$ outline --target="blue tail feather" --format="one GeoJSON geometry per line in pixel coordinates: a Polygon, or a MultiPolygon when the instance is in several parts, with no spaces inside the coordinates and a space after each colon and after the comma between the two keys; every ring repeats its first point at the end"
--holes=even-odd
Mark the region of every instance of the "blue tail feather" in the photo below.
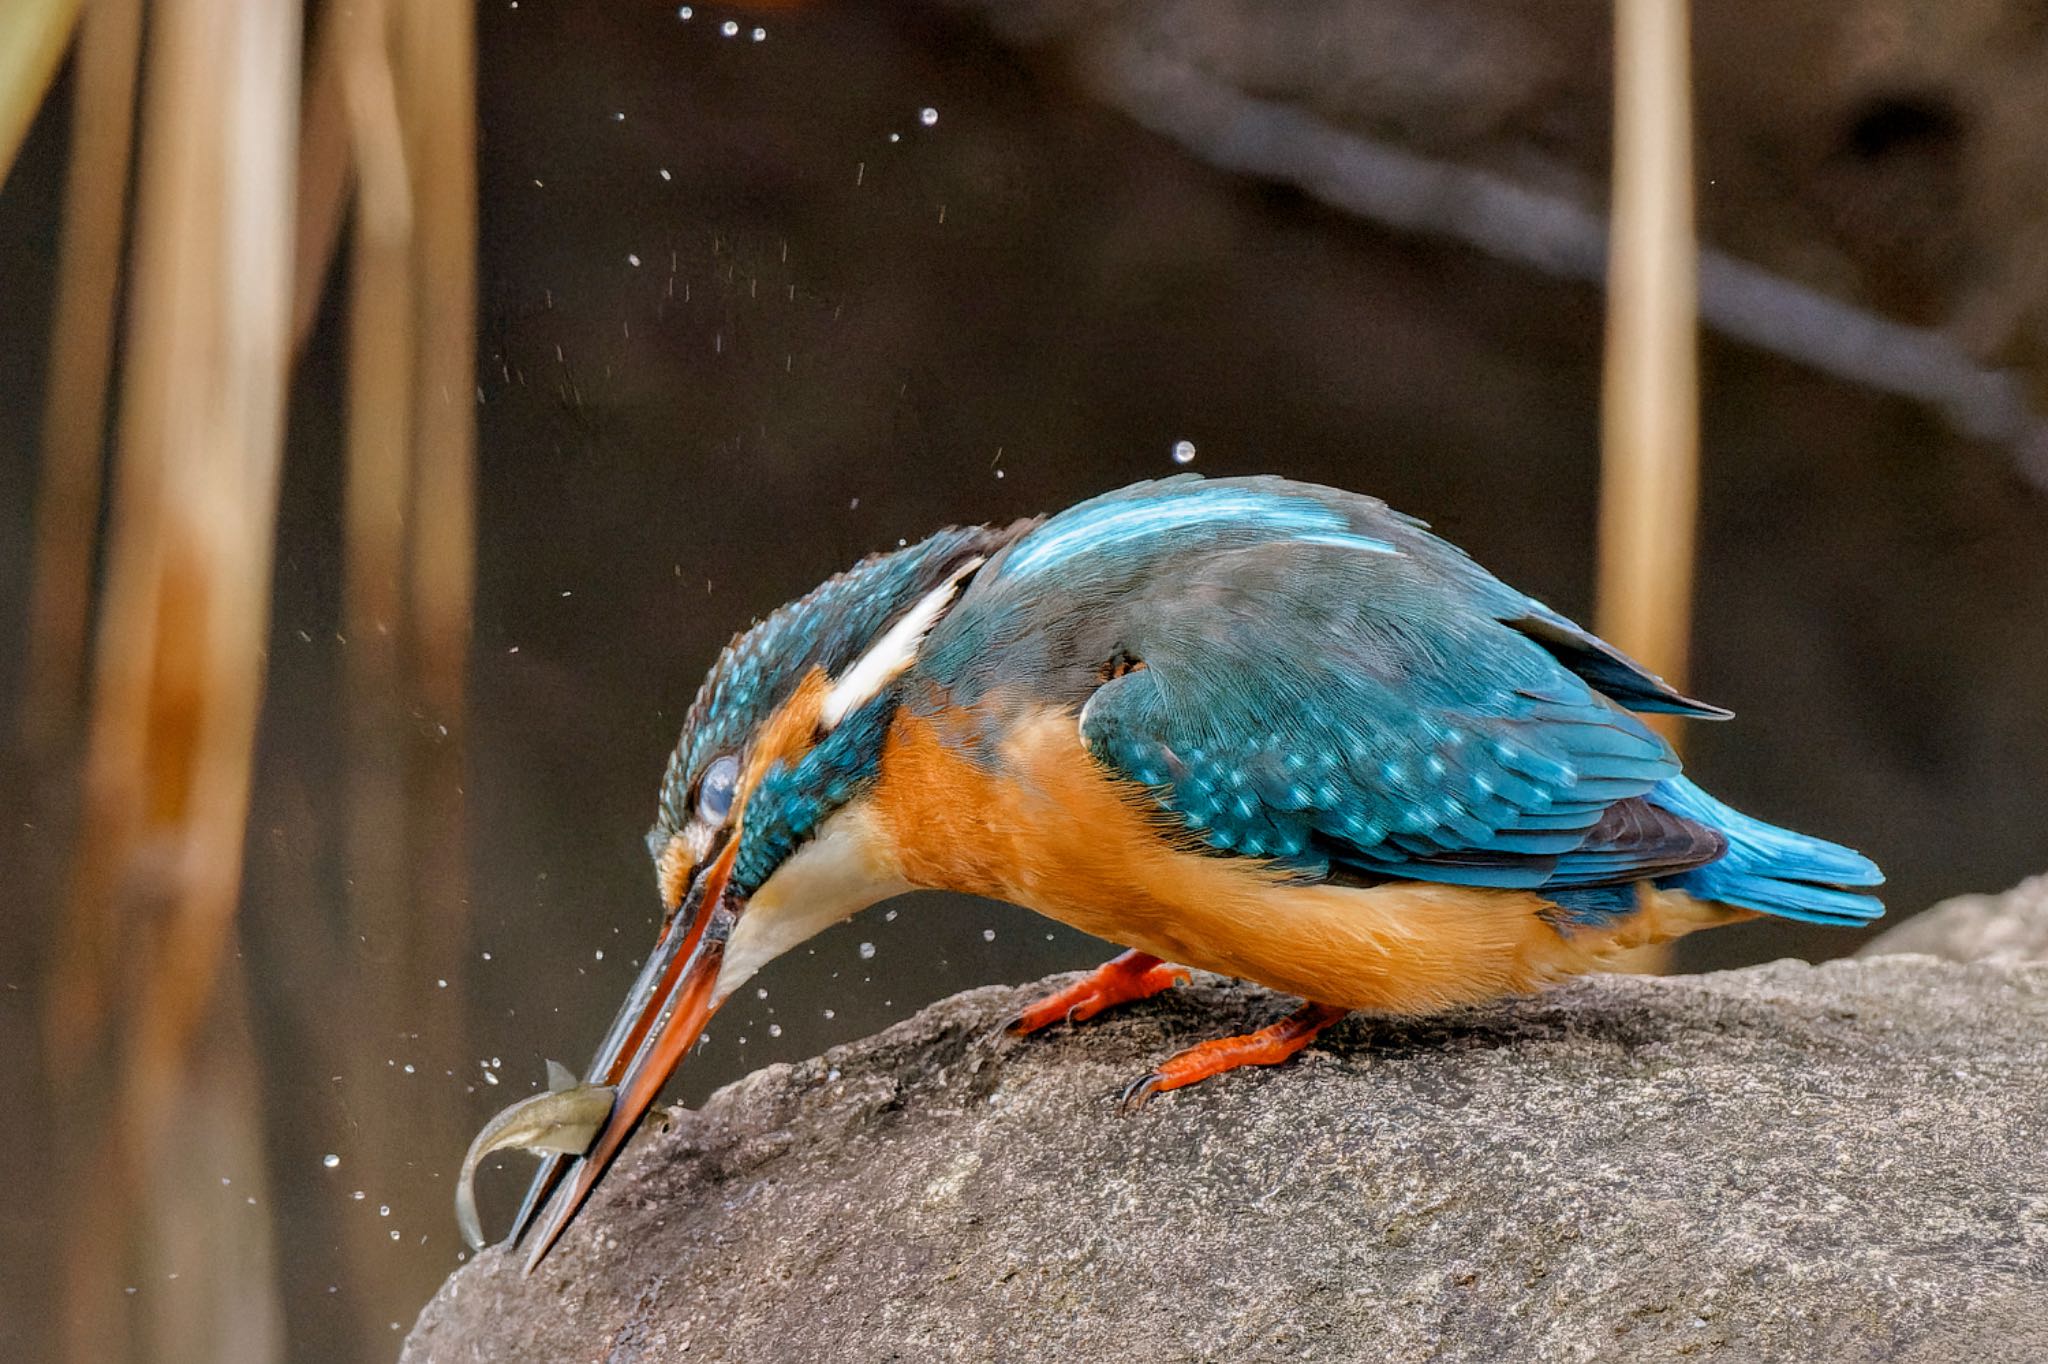
{"type": "Polygon", "coordinates": [[[1782,918],[1836,926],[1859,926],[1883,916],[1883,902],[1858,890],[1883,884],[1883,874],[1872,861],[1849,848],[1752,819],[1717,800],[1686,778],[1664,780],[1644,795],[1646,800],[1674,814],[1715,829],[1728,839],[1728,852],[1716,862],[1657,882],[1699,898],[1751,909],[1782,918]]]}

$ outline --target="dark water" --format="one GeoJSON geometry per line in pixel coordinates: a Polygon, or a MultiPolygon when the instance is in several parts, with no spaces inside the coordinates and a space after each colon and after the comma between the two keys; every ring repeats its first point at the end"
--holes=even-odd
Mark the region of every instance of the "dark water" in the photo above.
{"type": "MultiPolygon", "coordinates": [[[[405,887],[466,909],[456,976],[349,931],[339,679],[339,329],[331,315],[298,383],[284,497],[270,676],[241,943],[263,1065],[280,1279],[296,1359],[379,1358],[458,1255],[448,1185],[468,1131],[539,1078],[544,1055],[582,1062],[651,937],[655,901],[642,843],[663,761],[703,669],[731,632],[865,552],[952,522],[1010,519],[1173,468],[1174,442],[1193,441],[1201,473],[1270,471],[1367,490],[1423,516],[1511,581],[1572,614],[1589,615],[1601,299],[1441,244],[1396,237],[1188,160],[979,34],[870,7],[762,22],[767,41],[719,36],[720,11],[680,24],[673,9],[531,4],[482,14],[480,545],[469,717],[448,787],[385,812],[405,887]],[[417,1014],[370,1029],[331,982],[385,960],[417,1014]]],[[[1706,485],[1695,691],[1742,716],[1692,734],[1689,765],[1717,793],[1761,815],[1856,844],[1886,865],[1902,910],[1956,891],[1997,888],[2048,864],[2038,801],[2048,775],[2048,508],[2012,477],[2003,452],[1964,444],[1911,404],[1873,398],[1754,353],[1706,345],[1706,485]]],[[[866,1033],[954,989],[1091,963],[1110,949],[1015,909],[931,895],[872,912],[773,966],[721,1016],[679,1088],[691,1100],[747,1069],[866,1033]]],[[[62,119],[47,117],[0,207],[0,638],[18,639],[62,119]]],[[[0,1020],[25,1038],[62,863],[62,781],[10,762],[1,845],[28,895],[0,920],[0,1020]]],[[[1687,944],[1690,966],[1845,953],[1855,935],[1763,924],[1687,944]]],[[[27,1324],[55,1209],[7,1203],[4,1317],[27,1324]]],[[[486,1221],[508,1214],[515,1178],[487,1182],[486,1221]]],[[[435,747],[435,716],[399,718],[408,745],[435,747]]],[[[33,1093],[29,1066],[10,1046],[0,1082],[33,1093]]],[[[0,648],[0,682],[15,695],[18,650],[0,648]]]]}

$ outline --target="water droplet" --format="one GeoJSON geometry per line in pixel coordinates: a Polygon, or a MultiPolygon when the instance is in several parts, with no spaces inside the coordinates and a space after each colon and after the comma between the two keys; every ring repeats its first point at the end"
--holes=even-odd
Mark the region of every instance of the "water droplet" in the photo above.
{"type": "Polygon", "coordinates": [[[325,1168],[332,1169],[337,1167],[340,1163],[340,1158],[338,1154],[333,1153],[329,1153],[323,1156],[322,1163],[325,1168]]]}
{"type": "Polygon", "coordinates": [[[659,172],[661,179],[666,182],[672,180],[671,172],[666,168],[662,168],[659,172]]]}
{"type": "Polygon", "coordinates": [[[859,945],[858,952],[861,959],[866,960],[873,959],[876,953],[875,945],[871,942],[863,942],[859,945]]]}
{"type": "Polygon", "coordinates": [[[777,1023],[770,1023],[767,1028],[768,1034],[772,1037],[780,1037],[783,1031],[781,1025],[777,1023]]]}
{"type": "Polygon", "coordinates": [[[733,20],[728,20],[721,23],[720,30],[722,35],[729,38],[737,35],[739,31],[739,24],[733,20]]]}
{"type": "Polygon", "coordinates": [[[415,1066],[411,1063],[406,1063],[403,1067],[403,1072],[407,1074],[411,1074],[415,1073],[415,1066]]]}
{"type": "Polygon", "coordinates": [[[892,143],[896,143],[900,142],[900,133],[892,132],[888,134],[887,140],[892,143]]]}
{"type": "MultiPolygon", "coordinates": [[[[622,111],[615,111],[613,117],[615,122],[623,122],[627,115],[622,111]]],[[[536,180],[537,186],[540,182],[536,180]]]]}
{"type": "Polygon", "coordinates": [[[893,922],[897,919],[899,911],[892,909],[885,911],[884,916],[885,922],[893,922]]]}
{"type": "Polygon", "coordinates": [[[985,942],[994,942],[997,935],[995,929],[983,929],[982,936],[985,942]]]}
{"type": "Polygon", "coordinates": [[[758,999],[765,1000],[769,997],[769,991],[764,987],[757,987],[756,994],[758,999]]]}
{"type": "Polygon", "coordinates": [[[628,253],[627,259],[630,265],[637,268],[641,263],[640,259],[637,254],[628,253]]]}
{"type": "Polygon", "coordinates": [[[604,958],[604,951],[601,949],[597,949],[594,954],[595,960],[602,961],[604,958]]]}
{"type": "Polygon", "coordinates": [[[363,1201],[365,1197],[365,1192],[359,1189],[353,1192],[351,1196],[354,1201],[363,1201]]]}
{"type": "Polygon", "coordinates": [[[823,1017],[828,1020],[835,1018],[835,1010],[828,1008],[823,1010],[823,1017]]]}
{"type": "Polygon", "coordinates": [[[826,1078],[828,1082],[837,1082],[841,1077],[841,1073],[838,1068],[834,1067],[828,1070],[826,1078]]]}
{"type": "Polygon", "coordinates": [[[483,1077],[486,1083],[494,1086],[500,1083],[498,1076],[487,1070],[483,1072],[483,1077]]]}
{"type": "Polygon", "coordinates": [[[932,107],[924,107],[919,114],[919,119],[922,125],[928,127],[934,126],[938,120],[938,111],[932,107]]]}
{"type": "Polygon", "coordinates": [[[437,978],[437,984],[438,988],[446,989],[448,985],[446,978],[437,978]]]}
{"type": "Polygon", "coordinates": [[[379,1217],[389,1217],[391,1209],[388,1205],[380,1205],[379,1212],[379,1217]]]}
{"type": "Polygon", "coordinates": [[[757,27],[752,30],[750,35],[751,40],[758,43],[764,41],[767,35],[765,28],[757,27]]]}
{"type": "Polygon", "coordinates": [[[1196,457],[1197,451],[1193,442],[1184,439],[1176,442],[1172,448],[1172,457],[1175,463],[1185,465],[1192,463],[1196,457]]]}
{"type": "MultiPolygon", "coordinates": [[[[390,1233],[390,1239],[396,1241],[400,1239],[400,1233],[397,1229],[393,1229],[390,1233]]],[[[394,1330],[398,1329],[398,1323],[394,1322],[390,1324],[394,1330]]]]}
{"type": "Polygon", "coordinates": [[[677,13],[679,19],[684,22],[690,21],[694,16],[694,12],[693,7],[686,5],[679,7],[677,13]]]}

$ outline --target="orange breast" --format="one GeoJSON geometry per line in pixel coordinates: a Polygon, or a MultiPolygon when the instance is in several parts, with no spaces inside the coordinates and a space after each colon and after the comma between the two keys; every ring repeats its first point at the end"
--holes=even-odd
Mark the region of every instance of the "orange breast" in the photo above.
{"type": "Polygon", "coordinates": [[[1110,776],[1084,751],[1073,712],[1041,708],[1003,731],[986,765],[969,756],[987,732],[977,717],[955,712],[928,719],[903,714],[887,740],[874,804],[896,847],[906,879],[920,886],[969,892],[1014,902],[1118,944],[1325,1003],[1413,1014],[1533,990],[1566,976],[1597,968],[1611,955],[1727,919],[1728,912],[1669,893],[1650,892],[1638,913],[1593,931],[1563,932],[1546,902],[1530,893],[1398,881],[1367,888],[1299,884],[1251,859],[1206,854],[1140,787],[1110,776]]]}

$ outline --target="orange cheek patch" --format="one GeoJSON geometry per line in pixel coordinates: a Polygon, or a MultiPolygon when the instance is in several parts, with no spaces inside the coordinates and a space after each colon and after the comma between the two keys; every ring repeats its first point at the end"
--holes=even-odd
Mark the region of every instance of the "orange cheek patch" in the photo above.
{"type": "Polygon", "coordinates": [[[688,846],[688,840],[680,833],[670,837],[662,849],[657,860],[657,871],[660,893],[666,909],[672,913],[679,907],[687,888],[688,879],[693,869],[693,861],[688,846]]]}
{"type": "Polygon", "coordinates": [[[830,689],[830,680],[821,668],[813,668],[803,679],[788,700],[764,723],[750,746],[747,760],[735,793],[735,811],[743,811],[745,801],[776,761],[794,763],[814,746],[825,699],[830,689]]]}

